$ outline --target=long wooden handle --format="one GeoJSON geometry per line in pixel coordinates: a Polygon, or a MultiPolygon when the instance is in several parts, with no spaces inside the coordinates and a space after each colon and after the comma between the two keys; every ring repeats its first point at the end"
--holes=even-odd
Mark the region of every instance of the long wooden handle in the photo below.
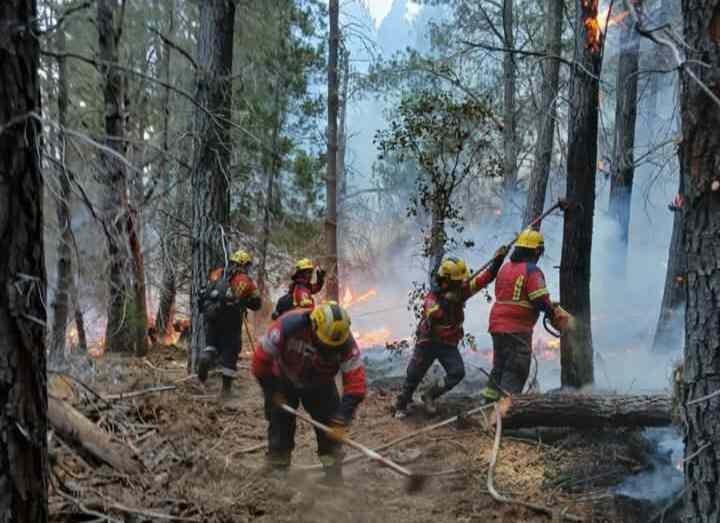
{"type": "MultiPolygon", "coordinates": [[[[345,444],[356,449],[364,454],[369,458],[378,462],[406,477],[413,477],[414,475],[410,470],[382,456],[375,451],[347,437],[344,437],[339,440],[345,444]]],[[[333,435],[333,430],[329,427],[299,412],[286,404],[281,404],[280,407],[287,412],[293,415],[299,419],[306,422],[330,435],[333,435]]]]}

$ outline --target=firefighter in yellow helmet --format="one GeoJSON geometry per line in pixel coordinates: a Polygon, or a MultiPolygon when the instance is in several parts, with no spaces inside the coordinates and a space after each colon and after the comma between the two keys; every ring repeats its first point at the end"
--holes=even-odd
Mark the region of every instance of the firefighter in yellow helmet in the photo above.
{"type": "Polygon", "coordinates": [[[316,430],[319,457],[324,467],[327,479],[331,481],[341,480],[342,453],[339,439],[345,434],[357,407],[364,398],[367,390],[364,366],[357,346],[350,331],[350,319],[346,311],[335,302],[325,302],[313,310],[299,309],[289,312],[273,322],[253,354],[252,371],[263,389],[265,400],[265,412],[268,423],[268,465],[277,471],[285,472],[290,465],[294,441],[296,419],[279,407],[282,402],[296,409],[300,403],[314,419],[333,428],[337,437],[330,437],[322,431],[316,430]],[[339,396],[334,377],[339,371],[342,375],[343,395],[339,396]]]}
{"type": "Polygon", "coordinates": [[[219,361],[222,373],[221,399],[229,399],[232,394],[232,384],[237,372],[237,360],[241,350],[243,316],[247,314],[247,308],[257,312],[262,304],[256,285],[248,273],[253,258],[245,250],[237,250],[228,257],[228,267],[219,267],[210,272],[207,285],[201,293],[201,308],[207,321],[206,346],[200,355],[198,366],[198,377],[203,383],[207,378],[209,370],[219,361]]]}
{"type": "Polygon", "coordinates": [[[489,331],[492,337],[494,351],[493,366],[489,383],[482,393],[487,401],[494,401],[500,398],[502,392],[521,393],[527,379],[530,367],[533,328],[541,311],[550,317],[552,324],[561,331],[565,329],[569,315],[560,307],[552,302],[545,281],[544,274],[537,264],[544,251],[544,237],[538,230],[526,229],[518,237],[509,261],[500,268],[495,283],[495,301],[490,312],[489,331]]]}
{"type": "Polygon", "coordinates": [[[281,297],[278,301],[272,316],[275,319],[286,312],[296,308],[302,308],[313,309],[315,305],[313,295],[319,293],[323,286],[326,272],[318,266],[317,268],[309,258],[302,258],[297,261],[295,265],[295,270],[292,276],[292,280],[287,294],[281,297]],[[316,274],[316,281],[312,282],[314,271],[316,274]]]}
{"type": "Polygon", "coordinates": [[[465,367],[457,346],[464,335],[464,309],[466,301],[488,285],[495,277],[508,250],[503,247],[496,252],[490,267],[471,280],[468,268],[462,259],[451,257],[443,259],[435,275],[435,283],[424,299],[422,314],[416,333],[416,345],[407,370],[407,374],[402,391],[394,404],[395,416],[401,419],[407,415],[407,410],[416,389],[435,360],[439,360],[446,373],[443,386],[435,385],[423,394],[422,399],[427,411],[433,414],[436,410],[435,401],[440,396],[455,387],[465,376],[465,367]]]}

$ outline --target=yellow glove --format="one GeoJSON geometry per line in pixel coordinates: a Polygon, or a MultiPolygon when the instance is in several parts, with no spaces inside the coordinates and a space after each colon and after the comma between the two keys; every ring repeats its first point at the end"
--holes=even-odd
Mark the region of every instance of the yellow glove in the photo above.
{"type": "Polygon", "coordinates": [[[335,418],[329,422],[330,433],[328,434],[330,438],[336,441],[341,441],[345,440],[348,435],[349,431],[349,424],[344,421],[337,418],[335,418]]]}

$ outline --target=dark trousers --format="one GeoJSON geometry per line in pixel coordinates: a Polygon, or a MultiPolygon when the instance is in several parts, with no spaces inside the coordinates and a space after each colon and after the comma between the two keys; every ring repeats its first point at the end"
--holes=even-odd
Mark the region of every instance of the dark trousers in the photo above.
{"type": "Polygon", "coordinates": [[[494,352],[493,365],[491,376],[488,386],[497,390],[517,394],[521,393],[529,374],[531,359],[531,349],[532,335],[528,333],[506,333],[501,334],[492,334],[494,352]]]}
{"type": "Polygon", "coordinates": [[[454,388],[465,376],[465,369],[461,354],[456,346],[435,342],[416,345],[407,369],[407,374],[399,400],[405,404],[410,402],[413,394],[434,362],[438,360],[446,373],[444,386],[431,389],[430,394],[434,399],[454,388]]]}
{"type": "Polygon", "coordinates": [[[242,346],[242,317],[238,315],[231,316],[227,315],[221,317],[216,320],[207,322],[206,345],[214,347],[217,351],[212,366],[218,363],[220,364],[223,375],[234,378],[237,370],[237,362],[242,346]]]}
{"type": "MultiPolygon", "coordinates": [[[[298,388],[286,380],[280,379],[273,392],[284,396],[288,406],[297,409],[300,403],[313,419],[327,425],[332,417],[336,413],[340,403],[338,391],[334,383],[308,388],[298,388]]],[[[272,397],[266,394],[265,401],[265,416],[269,423],[268,428],[268,444],[270,461],[277,465],[285,465],[289,466],[291,453],[295,445],[296,417],[274,404],[272,397]]],[[[341,444],[331,438],[324,432],[315,428],[318,447],[317,453],[324,466],[340,465],[342,456],[341,444]]]]}

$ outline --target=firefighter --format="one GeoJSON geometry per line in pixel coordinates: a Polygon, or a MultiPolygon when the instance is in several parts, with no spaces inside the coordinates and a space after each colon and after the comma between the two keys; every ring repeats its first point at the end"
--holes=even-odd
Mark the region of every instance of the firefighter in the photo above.
{"type": "Polygon", "coordinates": [[[297,261],[295,265],[295,271],[287,294],[281,297],[277,303],[271,318],[276,319],[281,315],[290,310],[297,308],[302,308],[313,309],[315,305],[313,295],[319,293],[324,284],[325,274],[324,270],[315,266],[311,260],[306,257],[297,261]],[[312,284],[312,278],[314,270],[316,273],[316,282],[312,284]]]}
{"type": "Polygon", "coordinates": [[[296,418],[279,407],[284,403],[296,409],[301,401],[304,408],[314,419],[331,427],[337,436],[333,437],[320,430],[316,430],[319,457],[325,472],[325,479],[329,482],[342,481],[342,456],[340,440],[346,433],[357,408],[366,395],[365,371],[357,345],[350,332],[350,320],[346,311],[335,302],[327,302],[311,310],[299,309],[287,313],[272,323],[253,355],[252,370],[263,391],[265,400],[265,415],[268,422],[268,466],[272,471],[283,473],[290,467],[296,427],[296,418]],[[334,378],[340,370],[342,374],[343,394],[340,398],[334,378]]]}
{"type": "Polygon", "coordinates": [[[210,272],[208,284],[201,294],[201,306],[207,323],[206,346],[199,358],[198,376],[201,382],[205,383],[210,368],[219,360],[222,374],[221,399],[230,399],[232,395],[232,386],[237,370],[237,362],[241,349],[243,319],[249,309],[256,311],[261,308],[261,301],[256,285],[247,273],[253,261],[248,253],[240,249],[229,256],[227,271],[222,266],[210,272]]]}
{"type": "Polygon", "coordinates": [[[455,387],[465,376],[464,364],[457,345],[463,337],[464,308],[467,300],[484,288],[494,279],[507,253],[507,248],[501,247],[495,254],[491,266],[470,281],[468,267],[462,259],[450,257],[443,260],[435,276],[435,286],[425,295],[422,314],[416,333],[416,345],[407,370],[407,374],[402,391],[394,405],[395,417],[402,418],[407,417],[407,409],[412,400],[413,394],[434,361],[438,359],[446,373],[443,386],[434,385],[421,396],[426,409],[431,414],[436,411],[435,403],[438,397],[455,387]]]}
{"type": "Polygon", "coordinates": [[[551,301],[542,270],[537,266],[537,262],[544,252],[544,240],[541,233],[533,229],[526,229],[518,237],[509,261],[500,268],[495,284],[495,302],[490,310],[489,331],[492,337],[494,350],[493,367],[487,387],[482,390],[482,394],[487,402],[497,401],[503,393],[521,393],[528,376],[531,362],[532,332],[541,311],[548,315],[552,324],[561,331],[565,329],[568,317],[564,310],[551,301]]]}

